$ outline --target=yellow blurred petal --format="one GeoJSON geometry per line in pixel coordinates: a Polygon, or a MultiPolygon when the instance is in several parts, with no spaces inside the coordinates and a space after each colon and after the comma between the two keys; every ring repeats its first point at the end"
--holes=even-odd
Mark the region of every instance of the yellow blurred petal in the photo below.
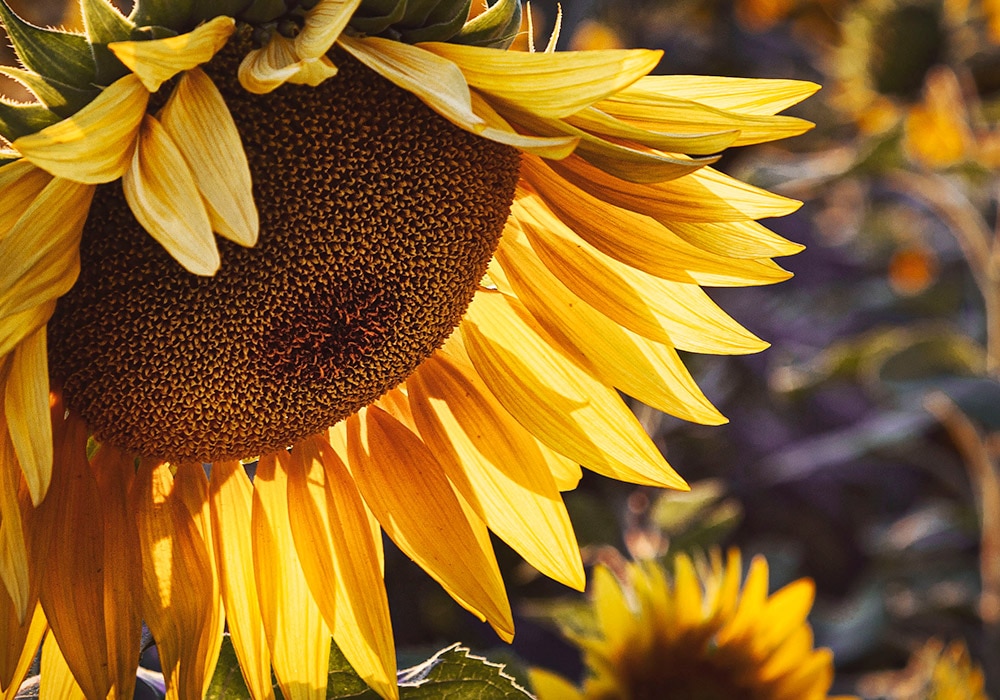
{"type": "Polygon", "coordinates": [[[576,295],[615,322],[642,336],[686,351],[721,354],[740,354],[758,352],[768,345],[742,327],[722,311],[699,286],[659,279],[623,264],[603,254],[579,239],[561,222],[536,201],[523,198],[514,203],[513,214],[521,225],[535,252],[549,270],[576,295]]]}
{"type": "Polygon", "coordinates": [[[687,631],[697,629],[703,619],[702,588],[691,559],[685,555],[678,555],[673,562],[673,597],[672,606],[676,614],[674,623],[677,629],[678,636],[682,635],[687,631]]]}
{"type": "Polygon", "coordinates": [[[522,168],[523,175],[561,221],[583,239],[605,254],[630,266],[664,279],[707,286],[744,286],[775,283],[787,279],[791,274],[768,260],[744,260],[706,251],[691,244],[653,218],[608,204],[585,192],[540,166],[536,159],[525,159],[522,168]]]}
{"type": "Polygon", "coordinates": [[[48,627],[40,605],[35,602],[31,603],[32,613],[22,622],[18,622],[18,616],[9,598],[0,589],[0,639],[4,639],[4,644],[0,646],[0,700],[14,700],[20,686],[29,670],[48,627]]]}
{"type": "Polygon", "coordinates": [[[121,177],[130,164],[139,127],[144,116],[149,94],[135,75],[127,75],[105,89],[90,103],[72,116],[35,133],[15,139],[13,147],[29,161],[53,175],[88,184],[106,183],[121,177]]]}
{"type": "Polygon", "coordinates": [[[212,232],[210,220],[192,173],[176,144],[161,124],[154,117],[147,115],[144,121],[132,164],[123,178],[123,191],[134,216],[147,232],[190,272],[197,275],[212,276],[218,270],[221,261],[212,232]]]}
{"type": "Polygon", "coordinates": [[[479,133],[481,137],[515,147],[522,151],[546,158],[558,160],[567,157],[580,141],[576,136],[563,136],[547,137],[521,134],[497,113],[480,94],[473,92],[471,95],[473,112],[487,122],[488,126],[479,133]]]}
{"type": "Polygon", "coordinates": [[[420,435],[442,465],[450,481],[478,511],[491,529],[542,573],[571,587],[582,590],[586,582],[578,546],[567,512],[546,461],[534,440],[495,399],[473,370],[448,361],[444,356],[436,355],[428,359],[407,381],[411,404],[420,435]]]}
{"type": "Polygon", "coordinates": [[[466,347],[479,375],[504,407],[535,436],[553,449],[593,470],[613,478],[644,484],[686,489],[686,484],[667,463],[614,389],[599,381],[559,350],[552,338],[535,323],[519,303],[499,293],[481,292],[474,298],[460,327],[466,347]]]}
{"type": "Polygon", "coordinates": [[[46,637],[42,647],[40,670],[39,700],[86,700],[86,696],[75,680],[53,634],[49,633],[46,637]]]}
{"type": "Polygon", "coordinates": [[[763,657],[770,654],[780,645],[785,642],[794,631],[805,623],[815,597],[815,586],[810,579],[799,579],[783,587],[767,599],[763,615],[768,624],[759,629],[753,640],[754,650],[763,657]]]}
{"type": "Polygon", "coordinates": [[[318,436],[297,442],[293,448],[288,472],[289,512],[291,527],[305,576],[338,646],[357,673],[382,697],[396,700],[399,696],[396,680],[396,659],[387,598],[372,533],[361,497],[346,467],[328,442],[318,436]]]}
{"type": "Polygon", "coordinates": [[[210,484],[210,504],[215,560],[219,572],[220,588],[228,627],[241,670],[253,700],[271,700],[275,697],[271,681],[270,658],[258,601],[251,542],[251,520],[253,487],[242,465],[237,461],[219,461],[212,464],[210,484]]]}
{"type": "MultiPolygon", "coordinates": [[[[6,597],[13,609],[15,620],[23,621],[33,603],[29,577],[29,565],[26,538],[30,533],[26,531],[19,491],[22,474],[6,425],[5,417],[0,416],[0,583],[0,606],[6,597]]],[[[4,672],[11,670],[0,663],[0,688],[5,682],[4,672]]],[[[0,362],[0,370],[4,367],[0,362]]],[[[0,371],[0,379],[4,373],[0,371]]]]}
{"type": "MultiPolygon", "coordinates": [[[[599,199],[626,209],[651,216],[677,232],[673,225],[679,222],[718,222],[745,221],[774,216],[782,216],[797,210],[801,203],[765,191],[734,179],[707,166],[687,176],[660,183],[638,184],[616,178],[575,156],[571,156],[565,160],[548,163],[549,167],[575,185],[599,199]]],[[[760,258],[781,254],[763,252],[749,257],[760,258]]]]}
{"type": "Polygon", "coordinates": [[[652,70],[659,62],[662,52],[647,50],[617,50],[541,53],[509,51],[447,43],[425,43],[418,46],[458,65],[470,86],[507,104],[537,116],[558,118],[567,116],[621,90],[652,70]]]}
{"type": "Polygon", "coordinates": [[[321,0],[307,12],[303,28],[295,38],[294,43],[296,51],[302,58],[317,58],[326,54],[344,29],[362,0],[321,0]]]}
{"type": "Polygon", "coordinates": [[[618,581],[610,569],[603,565],[599,565],[594,568],[592,576],[590,596],[593,602],[595,616],[606,642],[615,643],[627,639],[635,625],[634,614],[618,581]]]}
{"type": "Polygon", "coordinates": [[[506,271],[514,294],[526,307],[540,324],[558,341],[561,348],[585,358],[605,383],[613,385],[627,394],[657,409],[686,420],[712,425],[722,424],[727,421],[711,404],[697,386],[672,347],[651,342],[624,329],[596,310],[584,303],[551,275],[531,250],[523,236],[518,238],[506,234],[494,257],[506,271]]]}
{"type": "Polygon", "coordinates": [[[30,553],[33,562],[32,573],[39,577],[39,599],[51,628],[76,681],[88,697],[105,698],[114,682],[109,673],[104,600],[104,524],[102,515],[104,508],[96,481],[87,458],[88,429],[82,419],[72,413],[66,418],[61,401],[56,401],[51,408],[55,451],[51,486],[46,497],[33,512],[30,525],[31,536],[30,553]]]}
{"type": "Polygon", "coordinates": [[[415,95],[436,112],[456,125],[473,133],[481,134],[487,123],[473,112],[469,87],[463,74],[454,63],[416,46],[378,37],[354,38],[342,35],[338,41],[339,45],[361,62],[396,85],[415,95]]]}
{"type": "Polygon", "coordinates": [[[819,90],[820,86],[812,82],[782,79],[756,79],[694,75],[660,75],[644,77],[634,85],[637,90],[645,90],[697,102],[709,106],[742,114],[765,116],[773,115],[805,99],[819,90]]]}
{"type": "Polygon", "coordinates": [[[762,617],[762,613],[765,607],[768,590],[768,568],[766,560],[760,556],[756,556],[752,560],[735,610],[731,618],[719,632],[717,638],[719,647],[734,643],[738,643],[751,634],[755,627],[770,622],[762,617]]]}
{"type": "Polygon", "coordinates": [[[487,620],[502,637],[509,640],[514,633],[510,608],[492,548],[485,549],[470,524],[440,465],[428,447],[415,435],[384,411],[376,407],[370,407],[346,420],[351,471],[361,493],[386,532],[401,549],[438,582],[462,605],[482,619],[487,620]]]}
{"type": "Polygon", "coordinates": [[[290,457],[286,451],[261,457],[255,474],[252,513],[253,558],[256,572],[257,592],[275,675],[282,693],[287,700],[324,700],[326,696],[331,634],[316,603],[311,594],[300,563],[289,523],[287,477],[290,457]]]}
{"type": "Polygon", "coordinates": [[[252,246],[256,243],[259,229],[259,219],[253,197],[250,171],[237,128],[220,92],[209,77],[198,68],[183,74],[160,115],[161,124],[181,153],[188,165],[206,206],[213,230],[226,238],[244,246],[252,246]]]}
{"type": "Polygon", "coordinates": [[[46,494],[51,478],[53,453],[52,440],[52,430],[49,407],[49,385],[46,334],[45,329],[39,329],[23,340],[13,353],[6,382],[4,407],[9,434],[34,504],[39,504],[46,494]]]}
{"type": "MultiPolygon", "coordinates": [[[[79,271],[79,242],[95,187],[56,177],[41,191],[0,241],[0,259],[5,263],[0,269],[0,318],[22,313],[50,301],[67,292],[75,282],[79,271]]],[[[25,327],[19,335],[18,343],[31,331],[25,327]]]]}
{"type": "Polygon", "coordinates": [[[539,668],[532,668],[529,672],[532,688],[539,700],[584,700],[582,692],[566,679],[552,672],[539,668]]]}
{"type": "Polygon", "coordinates": [[[4,239],[10,230],[35,199],[51,181],[52,176],[23,158],[0,167],[0,192],[4,192],[0,202],[0,242],[4,239]]]}
{"type": "Polygon", "coordinates": [[[208,484],[201,464],[179,465],[175,479],[168,464],[146,461],[140,465],[133,488],[142,559],[143,583],[143,616],[156,642],[168,690],[167,698],[202,698],[215,666],[221,641],[223,618],[208,515],[208,484]]]}
{"type": "Polygon", "coordinates": [[[219,16],[201,25],[192,31],[181,35],[156,40],[113,42],[107,46],[122,63],[136,75],[149,92],[156,92],[161,84],[183,71],[189,70],[210,60],[226,43],[235,30],[235,20],[229,17],[219,16]]]}

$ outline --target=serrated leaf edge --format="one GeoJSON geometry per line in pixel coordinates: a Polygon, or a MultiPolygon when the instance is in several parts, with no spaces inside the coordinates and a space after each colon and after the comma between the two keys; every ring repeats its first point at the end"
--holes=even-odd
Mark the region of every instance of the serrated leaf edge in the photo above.
{"type": "Polygon", "coordinates": [[[519,684],[513,676],[505,672],[507,664],[490,660],[485,657],[473,653],[469,647],[465,647],[458,641],[436,652],[436,653],[425,661],[412,667],[398,671],[397,678],[399,687],[419,687],[431,681],[426,675],[438,664],[443,661],[443,656],[448,653],[455,652],[461,653],[467,659],[480,662],[487,667],[494,668],[502,679],[509,682],[514,689],[522,691],[529,697],[535,697],[530,690],[519,684]],[[414,681],[404,680],[418,674],[425,675],[421,680],[414,681]]]}

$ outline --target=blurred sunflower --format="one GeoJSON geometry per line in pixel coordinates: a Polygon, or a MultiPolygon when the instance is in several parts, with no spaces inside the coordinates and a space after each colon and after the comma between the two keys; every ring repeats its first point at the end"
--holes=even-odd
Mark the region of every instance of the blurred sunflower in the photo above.
{"type": "Polygon", "coordinates": [[[900,671],[876,673],[862,680],[858,687],[868,697],[882,697],[894,700],[987,700],[983,669],[973,662],[965,644],[960,641],[953,641],[946,646],[941,640],[932,638],[912,654],[906,668],[900,671]]]}
{"type": "Polygon", "coordinates": [[[813,632],[805,620],[814,599],[814,585],[810,579],[798,579],[768,597],[768,567],[764,557],[754,557],[741,590],[741,553],[730,549],[725,562],[717,549],[705,559],[695,561],[683,553],[674,559],[672,577],[656,562],[628,564],[620,581],[605,566],[595,569],[590,592],[595,620],[592,631],[566,631],[571,640],[581,648],[588,674],[581,689],[549,671],[534,669],[531,680],[540,700],[639,700],[645,698],[723,700],[738,698],[757,700],[808,700],[826,697],[833,679],[833,658],[829,649],[813,649],[813,632]]]}
{"type": "Polygon", "coordinates": [[[511,613],[489,537],[492,530],[542,572],[577,589],[585,583],[579,553],[559,491],[575,487],[581,465],[616,479],[684,489],[615,389],[680,417],[713,425],[724,421],[697,388],[676,352],[747,353],[766,346],[715,306],[700,287],[769,284],[789,277],[771,258],[800,250],[755,221],[791,212],[798,203],[738,182],[709,167],[723,148],[798,134],[810,125],[776,113],[814,92],[814,84],[648,74],[661,57],[658,51],[520,52],[506,50],[521,20],[518,1],[502,0],[468,20],[470,0],[138,2],[127,18],[105,0],[80,0],[86,34],[34,27],[0,3],[0,14],[24,67],[2,69],[38,96],[34,103],[0,102],[0,130],[9,142],[0,171],[0,381],[4,398],[0,439],[0,625],[8,642],[0,652],[0,688],[12,694],[46,631],[42,677],[93,698],[131,697],[142,620],[155,637],[171,694],[199,698],[216,664],[224,613],[252,696],[271,697],[271,668],[285,697],[324,697],[330,638],[379,695],[396,698],[394,649],[383,580],[382,531],[460,602],[510,640],[511,613]]]}

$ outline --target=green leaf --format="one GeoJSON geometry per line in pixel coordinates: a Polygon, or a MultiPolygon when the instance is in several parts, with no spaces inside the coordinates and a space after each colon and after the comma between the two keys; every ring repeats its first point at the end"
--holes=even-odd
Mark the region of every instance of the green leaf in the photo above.
{"type": "Polygon", "coordinates": [[[472,0],[464,0],[464,2],[456,3],[442,3],[427,17],[423,26],[410,30],[401,30],[401,37],[404,42],[415,43],[426,41],[447,41],[460,31],[469,13],[472,0]]]}
{"type": "Polygon", "coordinates": [[[521,14],[521,7],[520,0],[500,0],[475,18],[466,23],[458,33],[450,40],[454,43],[481,46],[493,46],[503,42],[511,43],[520,28],[521,14]]]}
{"type": "Polygon", "coordinates": [[[349,26],[358,31],[370,35],[376,35],[382,32],[402,19],[406,10],[406,0],[365,0],[352,17],[349,26]]]}
{"type": "Polygon", "coordinates": [[[59,116],[41,104],[33,103],[15,103],[0,99],[0,132],[8,141],[12,142],[19,137],[38,132],[48,126],[62,120],[59,116]]]}
{"type": "Polygon", "coordinates": [[[96,64],[97,82],[103,85],[108,85],[126,74],[127,70],[106,46],[112,42],[130,40],[135,24],[126,18],[107,0],[81,0],[81,10],[87,34],[96,64]]]}
{"type": "Polygon", "coordinates": [[[129,19],[137,26],[165,26],[175,30],[179,33],[188,29],[191,22],[191,16],[194,8],[195,0],[137,0],[129,19]]]}
{"type": "Polygon", "coordinates": [[[355,671],[337,645],[333,643],[331,647],[327,692],[327,700],[380,700],[378,694],[371,690],[355,671]]]}
{"type": "Polygon", "coordinates": [[[284,14],[287,10],[283,0],[254,0],[243,12],[240,16],[241,19],[252,24],[262,24],[273,21],[284,14]]]}
{"type": "Polygon", "coordinates": [[[399,679],[402,700],[433,700],[446,697],[450,700],[507,700],[532,698],[527,690],[516,683],[513,677],[506,673],[503,665],[471,654],[468,648],[456,644],[440,651],[423,664],[400,672],[399,679]]]}
{"type": "Polygon", "coordinates": [[[13,12],[5,0],[0,0],[0,18],[10,38],[17,56],[25,67],[47,78],[78,87],[90,86],[96,79],[96,67],[89,44],[83,35],[52,29],[38,27],[25,21],[13,12]]]}
{"type": "Polygon", "coordinates": [[[30,90],[42,104],[62,118],[67,118],[87,104],[100,94],[100,90],[96,88],[87,90],[81,89],[50,79],[45,78],[33,72],[9,66],[0,66],[0,73],[14,79],[30,90]]]}

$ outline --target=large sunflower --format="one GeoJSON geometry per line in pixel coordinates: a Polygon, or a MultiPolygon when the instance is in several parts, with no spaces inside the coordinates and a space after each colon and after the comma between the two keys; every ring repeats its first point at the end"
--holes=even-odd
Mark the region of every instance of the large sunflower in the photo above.
{"type": "Polygon", "coordinates": [[[36,104],[0,103],[0,130],[10,143],[0,173],[0,375],[4,405],[0,430],[0,628],[0,687],[13,692],[47,629],[42,674],[79,687],[87,698],[131,697],[142,620],[153,633],[173,697],[200,697],[216,660],[224,616],[253,696],[269,698],[272,667],[285,697],[323,697],[331,636],[360,674],[384,697],[396,697],[394,649],[382,576],[382,531],[462,604],[510,640],[512,617],[488,535],[492,529],[542,572],[577,589],[585,583],[577,547],[560,494],[580,479],[580,466],[636,483],[683,488],[615,389],[680,417],[710,425],[724,420],[697,389],[676,352],[747,353],[766,346],[717,308],[700,287],[768,284],[789,276],[770,259],[800,250],[755,221],[791,212],[798,204],[734,180],[709,167],[723,148],[799,134],[807,123],[774,114],[814,92],[811,83],[649,75],[659,51],[507,52],[520,18],[518,2],[502,0],[467,22],[470,1],[139,1],[128,18],[104,0],[80,0],[86,35],[32,27],[0,3],[0,13],[24,67],[2,69],[38,95],[36,104]],[[258,459],[252,483],[243,465],[258,459]]]}

